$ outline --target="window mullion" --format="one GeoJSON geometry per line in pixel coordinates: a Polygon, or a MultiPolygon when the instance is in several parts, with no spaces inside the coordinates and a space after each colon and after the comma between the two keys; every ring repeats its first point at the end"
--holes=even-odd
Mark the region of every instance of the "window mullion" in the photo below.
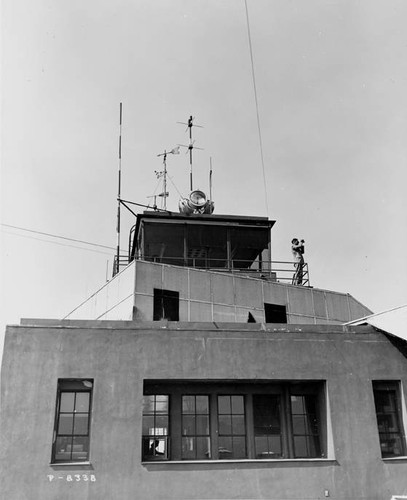
{"type": "Polygon", "coordinates": [[[177,391],[170,395],[170,401],[169,409],[170,423],[170,460],[181,460],[182,426],[182,400],[180,392],[177,391]]]}
{"type": "Polygon", "coordinates": [[[219,432],[218,427],[218,414],[217,395],[213,392],[210,396],[210,400],[209,404],[210,410],[210,429],[211,453],[212,459],[218,459],[219,455],[218,448],[219,450],[218,437],[219,432]]]}
{"type": "Polygon", "coordinates": [[[284,457],[286,458],[290,458],[294,457],[294,453],[293,432],[291,414],[290,392],[288,387],[286,386],[282,388],[281,398],[282,398],[281,410],[282,434],[284,457]]]}
{"type": "Polygon", "coordinates": [[[254,431],[253,406],[253,401],[252,394],[246,394],[245,401],[246,409],[245,407],[246,413],[246,441],[248,458],[252,459],[256,458],[255,452],[254,431]]]}

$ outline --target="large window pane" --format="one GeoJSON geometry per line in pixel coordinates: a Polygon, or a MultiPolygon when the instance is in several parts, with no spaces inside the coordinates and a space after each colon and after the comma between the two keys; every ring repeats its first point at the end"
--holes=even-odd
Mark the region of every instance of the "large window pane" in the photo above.
{"type": "Polygon", "coordinates": [[[185,459],[190,459],[192,460],[196,458],[196,454],[195,437],[183,437],[182,440],[182,458],[185,459]]]}
{"type": "Polygon", "coordinates": [[[74,392],[62,392],[60,396],[60,412],[74,412],[75,394],[74,392]]]}
{"type": "Polygon", "coordinates": [[[164,416],[160,414],[159,413],[156,417],[155,422],[155,434],[158,435],[167,435],[168,433],[168,416],[164,416]]]}
{"type": "Polygon", "coordinates": [[[197,435],[205,435],[209,434],[209,417],[206,415],[197,415],[196,420],[196,431],[197,435]]]}
{"type": "Polygon", "coordinates": [[[200,459],[206,459],[211,458],[210,442],[210,438],[208,437],[197,437],[196,439],[197,451],[197,458],[200,459]]]}
{"type": "Polygon", "coordinates": [[[58,434],[63,435],[72,435],[73,429],[73,418],[74,414],[61,414],[59,418],[58,434]]]}
{"type": "Polygon", "coordinates": [[[185,415],[182,420],[183,422],[183,429],[182,431],[184,436],[191,436],[195,435],[195,416],[193,415],[185,415]]]}
{"type": "Polygon", "coordinates": [[[88,431],[88,414],[75,414],[74,423],[74,430],[73,434],[76,435],[87,435],[88,431]]]}
{"type": "Polygon", "coordinates": [[[233,458],[239,459],[240,458],[246,458],[246,440],[245,436],[238,437],[234,436],[232,440],[233,452],[233,458]]]}
{"type": "Polygon", "coordinates": [[[224,434],[231,435],[232,433],[232,426],[231,415],[219,415],[218,421],[219,423],[219,433],[222,435],[226,435],[224,434]]]}
{"type": "Polygon", "coordinates": [[[59,437],[56,439],[55,450],[54,455],[56,460],[64,460],[69,461],[71,458],[71,453],[72,437],[59,437]]]}
{"type": "Polygon", "coordinates": [[[182,458],[185,460],[203,460],[211,458],[210,447],[210,437],[182,437],[182,458]]]}
{"type": "Polygon", "coordinates": [[[233,452],[232,437],[229,437],[221,436],[218,441],[219,445],[218,454],[219,452],[219,458],[222,459],[228,459],[233,458],[233,452]]]}
{"type": "Polygon", "coordinates": [[[218,413],[221,414],[228,414],[228,416],[231,412],[230,401],[230,396],[218,396],[218,413]]]}
{"type": "Polygon", "coordinates": [[[196,396],[196,410],[198,414],[208,414],[209,412],[209,401],[208,396],[196,396]]]}
{"type": "Polygon", "coordinates": [[[195,414],[195,396],[183,396],[182,401],[182,412],[184,415],[187,414],[195,414]]]}
{"type": "Polygon", "coordinates": [[[86,459],[88,455],[88,444],[89,442],[88,437],[75,437],[73,438],[72,447],[72,459],[73,461],[77,461],[86,460],[86,459]]]}
{"type": "Polygon", "coordinates": [[[168,414],[168,396],[166,395],[164,396],[158,396],[156,397],[155,406],[155,412],[158,414],[168,414]]]}
{"type": "Polygon", "coordinates": [[[232,434],[235,435],[244,435],[245,433],[245,420],[244,415],[232,415],[232,434]]]}
{"type": "Polygon", "coordinates": [[[75,410],[77,412],[88,412],[89,410],[90,394],[88,393],[77,393],[76,395],[75,410]]]}
{"type": "Polygon", "coordinates": [[[142,429],[143,435],[153,435],[154,433],[155,425],[154,427],[155,418],[154,420],[154,415],[145,415],[143,416],[143,420],[142,429]]]}
{"type": "Polygon", "coordinates": [[[143,447],[143,460],[149,460],[147,461],[156,460],[163,460],[167,459],[168,447],[168,439],[165,437],[158,438],[156,437],[151,438],[143,436],[143,441],[142,439],[143,447]]]}
{"type": "Polygon", "coordinates": [[[278,458],[282,457],[282,452],[281,435],[265,435],[263,436],[256,436],[255,440],[256,458],[263,459],[267,459],[278,458]]]}

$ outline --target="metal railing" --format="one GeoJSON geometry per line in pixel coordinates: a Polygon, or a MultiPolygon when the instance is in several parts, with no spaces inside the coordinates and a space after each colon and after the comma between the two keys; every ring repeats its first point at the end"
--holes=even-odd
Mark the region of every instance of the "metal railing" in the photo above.
{"type": "MultiPolygon", "coordinates": [[[[142,255],[135,258],[141,260],[150,262],[168,264],[183,267],[187,267],[227,273],[232,273],[236,275],[249,276],[277,282],[289,283],[290,284],[310,287],[309,271],[307,262],[300,265],[292,261],[267,261],[258,259],[254,260],[240,260],[217,259],[199,256],[197,257],[163,257],[142,255]]],[[[126,256],[120,256],[119,267],[127,266],[131,260],[126,256]]]]}

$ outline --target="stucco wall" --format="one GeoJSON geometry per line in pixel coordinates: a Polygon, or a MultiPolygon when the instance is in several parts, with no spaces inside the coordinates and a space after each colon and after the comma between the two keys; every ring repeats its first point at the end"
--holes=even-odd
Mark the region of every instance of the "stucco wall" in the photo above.
{"type": "Polygon", "coordinates": [[[47,326],[8,327],[2,373],[2,397],[1,496],[7,500],[160,499],[246,499],[299,500],[324,498],[324,491],[328,489],[331,498],[345,500],[384,500],[395,494],[407,494],[407,459],[381,460],[372,389],[372,380],[401,380],[405,391],[407,386],[407,362],[398,350],[381,334],[368,327],[354,327],[348,330],[335,326],[277,325],[266,330],[260,325],[239,325],[90,322],[48,322],[47,326]],[[141,464],[141,423],[143,383],[145,379],[311,380],[326,379],[332,428],[330,444],[335,460],[292,460],[271,462],[251,461],[195,464],[171,463],[141,464]],[[58,378],[94,378],[94,390],[91,432],[91,466],[50,466],[51,449],[58,378]]]}

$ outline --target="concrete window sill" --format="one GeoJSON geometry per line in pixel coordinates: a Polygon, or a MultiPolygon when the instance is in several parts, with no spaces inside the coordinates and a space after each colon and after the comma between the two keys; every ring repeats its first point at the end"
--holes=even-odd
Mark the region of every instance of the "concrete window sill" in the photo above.
{"type": "Polygon", "coordinates": [[[288,459],[259,459],[213,460],[187,460],[177,461],[173,460],[141,461],[142,465],[151,465],[155,466],[164,465],[170,465],[201,464],[205,465],[220,464],[224,465],[229,464],[240,464],[238,463],[259,464],[269,463],[294,464],[300,465],[303,463],[310,464],[308,463],[336,464],[337,460],[330,458],[322,458],[296,459],[290,458],[288,459]]]}
{"type": "Polygon", "coordinates": [[[72,466],[76,467],[81,466],[90,466],[91,464],[91,462],[87,461],[85,462],[59,462],[55,463],[51,462],[49,465],[53,467],[60,466],[66,467],[68,466],[72,466]]]}

